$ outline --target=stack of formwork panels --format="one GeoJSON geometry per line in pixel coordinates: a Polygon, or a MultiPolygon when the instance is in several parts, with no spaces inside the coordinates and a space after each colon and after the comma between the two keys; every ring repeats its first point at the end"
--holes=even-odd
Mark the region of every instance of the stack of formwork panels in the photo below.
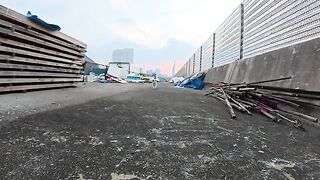
{"type": "Polygon", "coordinates": [[[75,86],[75,83],[83,81],[84,67],[84,54],[86,50],[86,44],[83,43],[60,32],[56,32],[50,31],[31,21],[25,16],[5,7],[0,5],[0,93],[3,92],[20,91],[29,90],[68,87],[75,86]]]}

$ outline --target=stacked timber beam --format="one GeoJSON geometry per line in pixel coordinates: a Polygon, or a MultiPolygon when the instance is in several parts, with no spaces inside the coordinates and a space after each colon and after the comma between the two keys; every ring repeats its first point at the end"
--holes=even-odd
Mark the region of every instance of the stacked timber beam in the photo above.
{"type": "Polygon", "coordinates": [[[206,96],[210,96],[215,98],[225,104],[232,118],[236,118],[237,116],[235,112],[236,110],[249,115],[253,112],[257,112],[265,116],[275,122],[279,123],[283,121],[291,124],[298,129],[305,130],[302,122],[315,125],[315,126],[319,127],[319,119],[306,113],[305,110],[312,108],[316,108],[318,111],[318,106],[309,101],[310,99],[315,100],[320,100],[320,92],[313,92],[296,89],[289,89],[260,85],[264,83],[287,80],[292,78],[290,77],[276,79],[249,83],[238,83],[234,84],[226,83],[221,83],[215,84],[210,88],[210,92],[206,93],[206,96]]]}
{"type": "Polygon", "coordinates": [[[86,50],[86,44],[85,44],[62,33],[50,31],[31,21],[23,15],[0,5],[0,93],[4,92],[21,91],[40,89],[67,87],[75,86],[77,82],[83,81],[84,67],[84,54],[86,50]]]}

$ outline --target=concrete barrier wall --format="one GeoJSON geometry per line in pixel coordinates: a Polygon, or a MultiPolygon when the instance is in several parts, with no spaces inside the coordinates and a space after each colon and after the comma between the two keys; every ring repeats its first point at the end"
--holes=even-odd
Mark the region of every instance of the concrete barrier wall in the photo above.
{"type": "Polygon", "coordinates": [[[253,82],[290,76],[294,77],[290,80],[271,83],[266,83],[263,85],[269,85],[288,88],[297,88],[312,91],[320,91],[320,39],[316,39],[267,53],[243,60],[240,60],[230,64],[219,67],[209,69],[205,79],[205,83],[232,82],[230,83],[247,82],[253,82]]]}

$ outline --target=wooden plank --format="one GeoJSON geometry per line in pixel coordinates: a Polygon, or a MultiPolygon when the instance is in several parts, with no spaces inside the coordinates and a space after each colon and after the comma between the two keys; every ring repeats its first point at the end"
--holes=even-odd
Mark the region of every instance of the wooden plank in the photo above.
{"type": "Polygon", "coordinates": [[[49,67],[45,66],[29,65],[17,64],[5,63],[1,63],[1,60],[0,62],[0,69],[10,69],[27,70],[43,71],[50,72],[58,72],[67,73],[82,74],[83,71],[79,70],[76,70],[63,68],[49,67]]]}
{"type": "Polygon", "coordinates": [[[49,61],[33,58],[32,59],[28,58],[15,56],[3,55],[0,54],[0,62],[2,62],[9,63],[7,62],[13,63],[11,62],[25,63],[38,65],[42,65],[56,67],[61,67],[71,69],[83,70],[84,68],[83,66],[79,66],[75,64],[67,64],[56,62],[49,61]]]}
{"type": "Polygon", "coordinates": [[[6,38],[0,37],[0,43],[13,46],[20,48],[22,48],[39,52],[39,53],[43,53],[56,56],[63,58],[73,59],[78,60],[82,60],[83,58],[78,57],[71,55],[63,53],[48,49],[40,47],[35,46],[21,42],[13,40],[6,38]]]}
{"type": "MultiPolygon", "coordinates": [[[[82,48],[76,47],[73,45],[69,44],[57,39],[32,30],[16,24],[14,24],[5,20],[1,19],[0,18],[0,26],[8,28],[30,36],[44,40],[55,44],[69,48],[74,51],[80,52],[84,52],[84,49],[82,48]]],[[[1,18],[1,15],[0,17],[1,18]]]]}
{"type": "Polygon", "coordinates": [[[51,83],[74,82],[82,82],[83,80],[79,78],[0,78],[0,84],[8,84],[27,83],[51,83]]]}
{"type": "Polygon", "coordinates": [[[86,44],[65,34],[61,32],[54,32],[50,31],[31,21],[28,18],[21,14],[12,10],[1,5],[0,6],[0,15],[7,17],[23,24],[32,28],[32,29],[36,29],[41,32],[52,36],[65,41],[83,48],[86,48],[86,44]]]}
{"type": "Polygon", "coordinates": [[[0,87],[0,92],[5,92],[22,91],[29,90],[46,89],[57,88],[70,87],[74,87],[77,85],[74,83],[64,83],[60,84],[55,84],[33,85],[28,85],[12,86],[0,87]]]}
{"type": "Polygon", "coordinates": [[[56,57],[48,55],[46,55],[38,53],[28,51],[14,48],[8,47],[1,45],[0,46],[0,51],[8,52],[9,53],[18,54],[26,56],[36,57],[37,58],[41,58],[49,60],[61,62],[66,63],[72,64],[83,65],[84,63],[84,61],[75,61],[67,59],[56,57]]]}
{"type": "Polygon", "coordinates": [[[0,71],[0,77],[6,77],[10,76],[19,77],[57,77],[74,78],[80,78],[83,76],[78,74],[60,73],[47,72],[43,72],[33,71],[35,72],[29,71],[0,71]]]}
{"type": "Polygon", "coordinates": [[[28,41],[36,44],[40,46],[43,46],[51,48],[75,55],[82,57],[83,55],[83,53],[76,51],[71,50],[67,48],[57,45],[53,43],[48,42],[43,40],[28,36],[24,34],[14,31],[4,28],[0,27],[0,33],[4,35],[19,39],[21,41],[28,41]]]}
{"type": "Polygon", "coordinates": [[[51,48],[67,53],[75,55],[80,57],[84,56],[82,52],[75,51],[56,44],[39,39],[34,37],[28,36],[24,34],[4,28],[0,27],[0,33],[7,36],[11,37],[11,39],[15,38],[25,42],[26,41],[37,44],[39,46],[51,48]]]}

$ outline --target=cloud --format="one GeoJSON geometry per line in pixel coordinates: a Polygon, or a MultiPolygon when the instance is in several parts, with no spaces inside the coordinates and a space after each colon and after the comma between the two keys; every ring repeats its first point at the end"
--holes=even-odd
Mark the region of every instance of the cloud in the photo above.
{"type": "Polygon", "coordinates": [[[133,18],[127,17],[122,17],[118,19],[117,22],[121,24],[126,24],[126,25],[130,24],[134,24],[136,22],[133,18]]]}
{"type": "Polygon", "coordinates": [[[173,36],[178,39],[185,41],[192,44],[200,46],[222,23],[240,4],[242,0],[205,0],[198,1],[190,0],[174,0],[172,4],[175,12],[172,17],[176,28],[173,32],[173,36]]]}
{"type": "Polygon", "coordinates": [[[111,25],[112,33],[113,33],[134,43],[140,45],[150,48],[158,49],[166,46],[169,38],[170,40],[170,34],[165,27],[172,27],[170,19],[165,18],[171,14],[170,9],[172,9],[168,6],[167,0],[160,1],[140,0],[136,1],[130,0],[112,0],[111,3],[118,13],[125,17],[119,18],[123,21],[119,21],[111,25]],[[131,20],[125,22],[122,20],[131,20]],[[130,19],[127,18],[130,17],[130,19]]]}
{"type": "Polygon", "coordinates": [[[23,1],[19,0],[2,0],[2,4],[23,14],[29,10],[50,23],[55,23],[61,26],[63,32],[88,44],[88,55],[93,59],[100,63],[106,63],[111,57],[113,50],[117,48],[135,48],[135,59],[137,63],[144,64],[156,68],[166,67],[170,73],[169,64],[172,64],[173,60],[178,60],[177,64],[181,64],[188,59],[191,55],[206,39],[238,6],[242,0],[134,0],[97,0],[93,1],[63,0],[48,0],[44,1],[34,0],[23,1]]]}
{"type": "Polygon", "coordinates": [[[111,32],[122,38],[123,38],[136,44],[144,46],[148,48],[152,48],[157,49],[165,47],[167,44],[168,36],[165,35],[165,34],[149,25],[141,22],[132,22],[128,23],[118,23],[111,26],[111,32]]]}

